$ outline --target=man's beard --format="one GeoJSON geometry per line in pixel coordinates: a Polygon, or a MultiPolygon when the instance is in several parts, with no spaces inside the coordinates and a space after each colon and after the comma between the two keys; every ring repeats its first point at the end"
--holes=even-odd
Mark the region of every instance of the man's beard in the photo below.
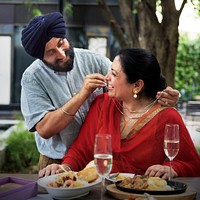
{"type": "Polygon", "coordinates": [[[53,64],[51,64],[44,60],[43,61],[47,66],[56,72],[67,72],[72,70],[73,69],[74,53],[73,47],[70,45],[69,49],[66,52],[65,50],[65,55],[68,56],[69,56],[69,58],[66,62],[61,65],[63,65],[62,68],[59,64],[59,63],[61,60],[62,59],[57,59],[55,63],[53,64]]]}

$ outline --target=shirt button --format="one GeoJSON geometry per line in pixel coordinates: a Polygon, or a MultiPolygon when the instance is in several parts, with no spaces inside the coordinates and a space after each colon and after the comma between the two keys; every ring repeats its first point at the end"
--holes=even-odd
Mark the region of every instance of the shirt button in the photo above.
{"type": "Polygon", "coordinates": [[[82,116],[85,117],[84,113],[81,113],[82,116]]]}
{"type": "Polygon", "coordinates": [[[73,95],[74,96],[78,93],[74,92],[73,95]]]}

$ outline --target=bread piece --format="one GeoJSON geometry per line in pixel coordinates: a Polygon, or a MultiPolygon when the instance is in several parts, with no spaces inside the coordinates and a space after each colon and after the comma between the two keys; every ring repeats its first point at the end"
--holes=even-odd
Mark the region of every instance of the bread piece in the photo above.
{"type": "Polygon", "coordinates": [[[86,165],[84,169],[87,168],[91,167],[95,167],[94,160],[91,161],[86,165]]]}
{"type": "Polygon", "coordinates": [[[77,173],[78,178],[81,180],[88,181],[86,182],[90,183],[94,181],[98,178],[98,175],[95,167],[87,167],[89,168],[85,168],[77,173]]]}

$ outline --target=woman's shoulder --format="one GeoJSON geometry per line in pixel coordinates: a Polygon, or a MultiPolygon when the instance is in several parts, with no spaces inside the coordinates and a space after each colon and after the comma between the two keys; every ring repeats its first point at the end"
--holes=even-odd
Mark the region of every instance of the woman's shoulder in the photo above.
{"type": "Polygon", "coordinates": [[[175,107],[166,107],[160,111],[160,115],[165,117],[166,118],[170,119],[174,119],[174,118],[182,120],[182,116],[181,115],[175,107]]]}
{"type": "Polygon", "coordinates": [[[178,113],[179,114],[178,110],[174,107],[162,107],[161,105],[162,111],[160,112],[167,113],[178,113]]]}

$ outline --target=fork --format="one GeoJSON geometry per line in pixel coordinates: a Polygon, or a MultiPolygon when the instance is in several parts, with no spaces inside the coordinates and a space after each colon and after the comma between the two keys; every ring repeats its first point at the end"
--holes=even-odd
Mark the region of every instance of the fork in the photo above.
{"type": "Polygon", "coordinates": [[[109,176],[110,179],[115,179],[120,173],[121,172],[117,172],[117,173],[110,175],[109,176]]]}

